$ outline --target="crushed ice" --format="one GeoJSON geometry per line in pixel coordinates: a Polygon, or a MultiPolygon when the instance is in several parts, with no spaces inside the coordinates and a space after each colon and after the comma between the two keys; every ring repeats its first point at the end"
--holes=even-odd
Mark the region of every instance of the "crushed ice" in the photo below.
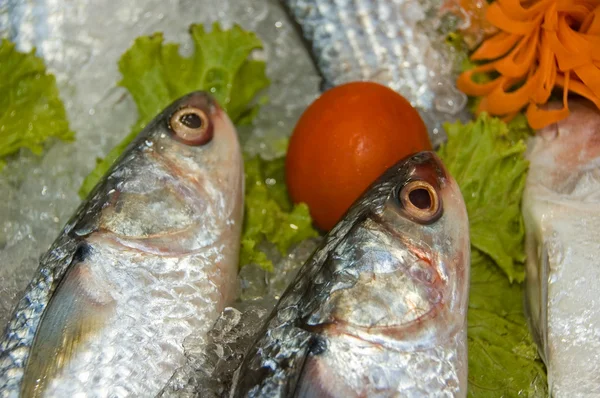
{"type": "MultiPolygon", "coordinates": [[[[236,23],[257,33],[265,45],[264,51],[255,56],[267,59],[267,72],[272,82],[269,92],[270,103],[262,109],[252,126],[240,130],[245,150],[268,157],[278,155],[279,146],[269,144],[289,135],[302,110],[318,95],[320,79],[295,27],[287,18],[277,0],[219,0],[135,0],[124,2],[66,0],[58,3],[41,0],[30,0],[26,2],[9,2],[10,8],[0,4],[0,36],[11,38],[24,52],[35,46],[56,77],[72,128],[78,135],[75,143],[56,142],[39,158],[24,150],[14,158],[0,175],[0,190],[4,203],[0,208],[0,323],[5,324],[18,294],[30,280],[38,264],[38,257],[47,249],[80,202],[77,193],[83,179],[95,165],[90,159],[103,156],[125,136],[136,119],[135,105],[124,89],[115,86],[120,77],[117,67],[118,58],[138,36],[163,31],[166,41],[182,43],[182,52],[189,53],[191,48],[187,27],[192,23],[209,24],[218,19],[225,27],[236,23]]],[[[241,360],[245,349],[252,343],[263,322],[300,267],[318,245],[318,239],[310,239],[298,245],[283,257],[274,250],[268,251],[276,270],[270,274],[252,264],[245,266],[240,273],[239,300],[223,312],[206,340],[192,335],[184,343],[188,363],[176,372],[162,393],[163,397],[188,396],[216,397],[222,394],[241,360]]],[[[444,95],[437,99],[436,106],[449,113],[463,106],[463,96],[444,85],[439,86],[444,95]]]]}

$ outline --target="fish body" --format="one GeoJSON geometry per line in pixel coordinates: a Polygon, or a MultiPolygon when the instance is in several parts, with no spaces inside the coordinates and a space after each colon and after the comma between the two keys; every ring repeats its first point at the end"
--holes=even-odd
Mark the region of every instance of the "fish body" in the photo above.
{"type": "Polygon", "coordinates": [[[422,152],[400,162],[388,170],[351,208],[342,220],[332,229],[283,295],[234,377],[231,397],[429,397],[466,396],[467,368],[466,322],[470,261],[468,220],[464,203],[458,187],[434,153],[422,152]]]}
{"type": "Polygon", "coordinates": [[[281,0],[301,29],[304,37],[309,45],[316,64],[323,77],[325,89],[351,81],[370,80],[389,86],[409,100],[419,111],[430,131],[434,145],[442,140],[441,128],[443,122],[456,119],[464,109],[468,98],[455,87],[456,72],[454,68],[456,61],[452,48],[446,44],[444,35],[439,33],[442,2],[437,0],[364,0],[342,1],[320,0],[281,0]]]}
{"type": "Polygon", "coordinates": [[[530,165],[522,204],[526,230],[527,269],[526,286],[527,307],[532,333],[538,344],[539,351],[547,367],[549,388],[552,397],[585,397],[600,396],[600,254],[600,112],[590,104],[574,101],[569,106],[572,114],[564,120],[540,130],[528,144],[528,158],[530,165]]]}
{"type": "Polygon", "coordinates": [[[224,112],[208,94],[196,92],[175,101],[151,122],[128,147],[73,216],[49,250],[41,257],[39,269],[20,301],[0,341],[0,397],[51,397],[82,396],[96,397],[155,396],[185,360],[183,340],[192,333],[201,336],[207,332],[225,305],[234,297],[243,207],[243,162],[235,128],[224,112]]]}

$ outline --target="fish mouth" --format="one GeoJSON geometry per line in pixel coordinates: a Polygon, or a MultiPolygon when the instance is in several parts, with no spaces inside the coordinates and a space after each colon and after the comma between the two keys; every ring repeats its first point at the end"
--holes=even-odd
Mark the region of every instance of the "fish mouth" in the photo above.
{"type": "Polygon", "coordinates": [[[452,184],[447,184],[451,179],[451,177],[443,163],[436,153],[432,151],[424,151],[410,157],[414,160],[413,170],[411,174],[413,179],[419,179],[424,180],[432,184],[439,185],[440,190],[441,190],[452,184]],[[441,181],[444,184],[440,184],[441,181]]]}

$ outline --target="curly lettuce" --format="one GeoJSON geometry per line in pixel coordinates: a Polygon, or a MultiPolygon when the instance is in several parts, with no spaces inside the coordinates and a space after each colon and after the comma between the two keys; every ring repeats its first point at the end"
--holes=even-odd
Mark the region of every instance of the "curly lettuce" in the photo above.
{"type": "Polygon", "coordinates": [[[246,184],[245,207],[246,214],[243,229],[240,262],[241,266],[253,263],[268,271],[273,271],[273,265],[264,252],[257,248],[264,241],[268,241],[278,249],[281,254],[285,254],[291,246],[304,240],[318,235],[317,231],[312,227],[312,221],[307,204],[292,205],[288,196],[284,175],[284,166],[285,162],[283,157],[268,161],[257,156],[248,158],[245,163],[246,184]]]}
{"type": "Polygon", "coordinates": [[[547,385],[545,369],[537,354],[536,347],[529,332],[523,309],[523,285],[516,283],[510,283],[491,259],[476,249],[472,249],[471,286],[468,316],[469,382],[468,396],[479,398],[514,397],[547,397],[547,385]]]}
{"type": "Polygon", "coordinates": [[[510,134],[508,126],[502,120],[482,114],[478,119],[465,125],[459,123],[445,125],[449,141],[440,148],[439,154],[452,174],[458,181],[465,200],[470,220],[471,236],[471,243],[477,249],[491,257],[511,281],[523,282],[525,276],[523,263],[525,259],[523,242],[524,236],[524,225],[520,210],[521,197],[525,182],[528,164],[523,155],[526,149],[524,141],[510,134]]]}
{"type": "Polygon", "coordinates": [[[22,148],[26,148],[38,155],[42,153],[46,141],[52,137],[71,142],[74,138],[74,133],[70,130],[64,106],[60,98],[55,78],[52,74],[47,73],[43,60],[35,55],[35,48],[28,53],[24,53],[17,51],[14,44],[5,39],[0,39],[0,171],[5,165],[6,157],[16,153],[22,148]]]}
{"type": "Polygon", "coordinates": [[[460,123],[446,125],[449,141],[439,149],[439,154],[449,171],[456,179],[461,189],[469,215],[471,232],[471,282],[468,315],[469,382],[468,396],[480,398],[530,396],[545,396],[547,387],[545,369],[538,357],[535,345],[530,335],[523,311],[523,286],[520,282],[524,280],[524,226],[520,206],[528,165],[524,157],[525,147],[524,138],[530,133],[527,126],[520,117],[508,125],[498,119],[482,114],[474,121],[464,125],[460,123]]]}

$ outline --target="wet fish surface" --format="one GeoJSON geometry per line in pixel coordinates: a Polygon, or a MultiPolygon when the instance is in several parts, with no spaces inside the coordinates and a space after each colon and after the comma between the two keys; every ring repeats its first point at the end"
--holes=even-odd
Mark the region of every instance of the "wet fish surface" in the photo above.
{"type": "Polygon", "coordinates": [[[376,396],[418,397],[467,396],[467,355],[466,334],[470,263],[469,229],[465,205],[457,184],[433,152],[422,152],[399,162],[382,175],[351,208],[342,220],[332,229],[283,295],[235,375],[230,397],[355,397],[376,396]]]}
{"type": "Polygon", "coordinates": [[[225,113],[207,93],[195,92],[175,101],[151,122],[128,147],[79,208],[49,250],[41,257],[38,271],[19,302],[0,342],[0,397],[70,396],[111,397],[156,395],[185,360],[182,342],[189,335],[207,333],[220,312],[235,294],[243,205],[243,162],[235,128],[225,113]]]}
{"type": "Polygon", "coordinates": [[[351,81],[368,80],[386,85],[403,95],[417,108],[429,129],[433,145],[439,143],[443,138],[441,131],[443,122],[469,118],[464,109],[468,98],[455,88],[455,56],[451,47],[444,42],[445,36],[439,32],[441,21],[440,7],[442,2],[438,0],[358,0],[342,1],[320,0],[281,0],[291,16],[299,26],[312,52],[314,60],[324,79],[324,89],[351,81]]]}
{"type": "Polygon", "coordinates": [[[572,101],[569,106],[571,113],[569,117],[558,123],[538,131],[528,144],[528,158],[530,165],[522,204],[526,230],[527,269],[526,286],[527,308],[532,334],[536,340],[540,354],[547,366],[549,390],[553,397],[585,397],[600,396],[600,265],[600,112],[590,103],[572,101]]]}

